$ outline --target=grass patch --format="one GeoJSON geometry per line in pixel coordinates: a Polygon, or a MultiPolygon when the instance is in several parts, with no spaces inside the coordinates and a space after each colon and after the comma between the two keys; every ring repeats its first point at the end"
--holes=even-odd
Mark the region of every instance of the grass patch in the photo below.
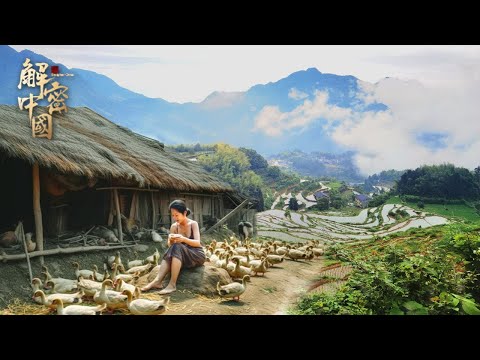
{"type": "MultiPolygon", "coordinates": [[[[461,219],[465,219],[474,222],[480,220],[480,217],[476,211],[476,210],[465,205],[453,205],[431,204],[425,204],[423,211],[429,212],[437,214],[451,217],[461,219]]],[[[416,204],[406,203],[411,207],[416,207],[416,204]]]]}
{"type": "Polygon", "coordinates": [[[338,190],[342,185],[342,183],[337,181],[331,181],[327,183],[326,182],[322,182],[325,186],[329,187],[333,190],[338,190]]]}
{"type": "Polygon", "coordinates": [[[393,196],[386,200],[385,204],[402,204],[402,202],[400,198],[398,197],[400,196],[393,196]]]}
{"type": "Polygon", "coordinates": [[[341,264],[342,262],[337,259],[328,259],[324,260],[324,264],[323,262],[324,267],[326,267],[336,264],[341,264]]]}
{"type": "Polygon", "coordinates": [[[386,202],[386,204],[400,203],[416,210],[420,210],[424,212],[431,213],[439,215],[456,219],[466,220],[476,222],[480,220],[480,216],[475,209],[466,205],[454,204],[449,204],[445,205],[441,204],[425,204],[423,209],[418,209],[417,203],[411,202],[402,202],[398,196],[391,196],[386,202]]]}
{"type": "Polygon", "coordinates": [[[267,287],[262,289],[262,291],[263,291],[268,294],[272,293],[278,290],[277,289],[277,288],[273,286],[271,287],[267,287]]]}

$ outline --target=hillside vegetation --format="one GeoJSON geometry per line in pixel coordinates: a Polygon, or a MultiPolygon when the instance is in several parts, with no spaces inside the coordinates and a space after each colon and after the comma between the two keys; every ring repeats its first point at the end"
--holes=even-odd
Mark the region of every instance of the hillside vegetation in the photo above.
{"type": "Polygon", "coordinates": [[[397,190],[400,195],[412,195],[426,198],[451,199],[474,199],[476,200],[480,198],[480,168],[475,169],[474,173],[465,168],[457,167],[451,164],[446,164],[442,165],[423,166],[413,170],[407,170],[401,177],[397,184],[397,190]]]}
{"type": "Polygon", "coordinates": [[[425,229],[414,228],[401,235],[395,234],[379,239],[374,239],[358,244],[337,244],[329,248],[328,255],[332,262],[340,262],[353,268],[345,284],[335,293],[312,293],[302,298],[292,312],[296,314],[373,314],[380,315],[389,314],[394,315],[435,314],[466,314],[479,315],[480,293],[478,279],[480,272],[480,224],[457,224],[425,229]]]}
{"type": "Polygon", "coordinates": [[[206,170],[220,179],[228,183],[240,192],[252,198],[256,199],[258,203],[257,210],[261,211],[269,207],[273,204],[275,191],[299,184],[301,179],[299,175],[294,173],[283,170],[276,166],[270,166],[266,160],[253,149],[242,148],[238,148],[222,143],[206,145],[194,144],[196,145],[180,145],[170,147],[174,150],[186,156],[199,162],[206,170]]]}

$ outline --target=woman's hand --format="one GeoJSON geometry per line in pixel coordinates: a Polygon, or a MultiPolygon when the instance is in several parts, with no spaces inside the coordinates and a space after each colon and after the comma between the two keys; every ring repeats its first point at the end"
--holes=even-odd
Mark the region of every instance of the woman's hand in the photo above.
{"type": "Polygon", "coordinates": [[[182,235],[178,234],[169,234],[169,243],[170,245],[176,243],[181,243],[182,241],[182,235]]]}

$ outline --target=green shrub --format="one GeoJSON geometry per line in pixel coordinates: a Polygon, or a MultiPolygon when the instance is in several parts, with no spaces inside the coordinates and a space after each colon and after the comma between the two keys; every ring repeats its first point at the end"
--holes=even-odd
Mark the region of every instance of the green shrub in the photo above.
{"type": "MultiPolygon", "coordinates": [[[[298,304],[295,311],[299,314],[445,314],[480,314],[477,303],[479,299],[474,292],[473,286],[479,270],[459,267],[460,255],[450,252],[449,247],[454,247],[465,260],[468,256],[471,261],[462,261],[461,264],[473,264],[478,252],[480,257],[480,235],[459,232],[437,245],[425,244],[422,239],[432,234],[431,230],[412,229],[419,233],[413,239],[399,243],[389,244],[388,240],[383,239],[376,242],[369,242],[367,246],[359,247],[337,244],[330,247],[327,252],[330,257],[350,263],[353,269],[346,284],[334,294],[315,294],[304,297],[298,304]]],[[[456,232],[454,227],[449,232],[456,232]]]]}

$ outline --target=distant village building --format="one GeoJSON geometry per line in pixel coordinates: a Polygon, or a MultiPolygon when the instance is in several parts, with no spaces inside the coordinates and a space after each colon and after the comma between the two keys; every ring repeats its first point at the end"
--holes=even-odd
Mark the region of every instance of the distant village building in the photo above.
{"type": "Polygon", "coordinates": [[[368,206],[368,202],[372,199],[368,196],[363,194],[357,194],[359,195],[355,195],[355,205],[362,208],[366,208],[368,206]]]}
{"type": "Polygon", "coordinates": [[[327,198],[327,199],[331,198],[329,196],[326,192],[322,191],[317,191],[313,194],[314,196],[317,201],[322,198],[327,198]]]}

